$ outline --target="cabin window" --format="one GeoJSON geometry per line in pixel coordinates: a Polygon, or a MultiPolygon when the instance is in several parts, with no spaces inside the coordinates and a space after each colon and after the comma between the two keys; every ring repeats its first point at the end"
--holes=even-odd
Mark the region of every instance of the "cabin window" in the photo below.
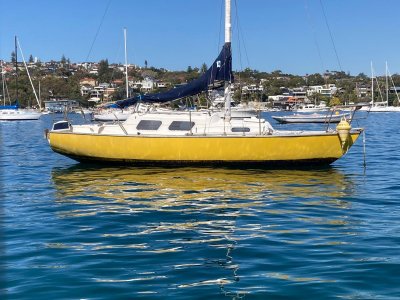
{"type": "Polygon", "coordinates": [[[234,132],[250,132],[250,128],[246,127],[232,127],[231,131],[234,132]]]}
{"type": "Polygon", "coordinates": [[[174,131],[188,131],[193,127],[195,123],[194,122],[184,121],[173,121],[169,126],[169,130],[174,131]]]}
{"type": "Polygon", "coordinates": [[[158,130],[162,123],[161,121],[157,120],[141,120],[138,124],[136,128],[138,130],[158,130]]]}
{"type": "Polygon", "coordinates": [[[55,123],[53,126],[53,130],[56,130],[69,129],[69,123],[67,122],[57,122],[59,123],[55,123]]]}

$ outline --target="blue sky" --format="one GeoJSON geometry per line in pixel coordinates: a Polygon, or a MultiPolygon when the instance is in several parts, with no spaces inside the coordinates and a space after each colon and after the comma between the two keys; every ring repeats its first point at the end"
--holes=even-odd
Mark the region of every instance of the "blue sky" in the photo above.
{"type": "MultiPolygon", "coordinates": [[[[128,29],[128,62],[143,65],[146,59],[149,65],[174,70],[186,69],[188,65],[200,67],[203,62],[210,64],[218,53],[223,41],[223,32],[221,16],[223,0],[35,0],[0,0],[0,58],[8,61],[13,50],[13,36],[18,35],[26,59],[31,54],[44,61],[60,59],[63,54],[73,62],[96,61],[107,58],[111,62],[123,62],[123,27],[128,29]],[[103,22],[99,27],[107,7],[103,22]],[[90,51],[97,32],[97,37],[90,51]]],[[[250,68],[268,72],[279,69],[284,72],[302,75],[329,70],[340,70],[338,56],[342,70],[354,75],[363,72],[370,75],[370,60],[374,62],[376,72],[383,75],[386,60],[392,73],[400,73],[400,16],[400,0],[233,0],[233,40],[234,70],[250,68]],[[334,43],[334,48],[320,2],[323,4],[334,43]],[[236,15],[239,16],[240,31],[238,29],[236,15]],[[235,1],[238,7],[237,15],[235,1]]]]}

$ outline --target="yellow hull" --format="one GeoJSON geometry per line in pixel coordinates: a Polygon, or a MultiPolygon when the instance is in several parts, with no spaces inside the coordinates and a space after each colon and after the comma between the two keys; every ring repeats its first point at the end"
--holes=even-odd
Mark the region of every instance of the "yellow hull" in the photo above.
{"type": "Polygon", "coordinates": [[[50,145],[54,151],[80,161],[94,160],[100,161],[142,163],[149,164],[192,164],[196,163],[207,164],[227,164],[244,163],[248,164],[297,163],[330,164],[345,154],[357,139],[363,130],[352,131],[343,147],[337,133],[322,133],[318,135],[290,136],[268,136],[248,137],[244,136],[232,137],[188,136],[180,137],[128,136],[77,134],[66,132],[49,132],[48,137],[50,145]]]}

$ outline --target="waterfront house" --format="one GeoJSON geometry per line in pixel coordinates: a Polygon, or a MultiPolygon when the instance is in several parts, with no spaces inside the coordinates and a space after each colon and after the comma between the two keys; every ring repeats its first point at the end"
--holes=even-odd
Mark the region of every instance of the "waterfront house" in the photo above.
{"type": "Polygon", "coordinates": [[[336,94],[338,90],[335,84],[325,84],[327,85],[323,85],[309,86],[307,89],[307,96],[311,96],[315,94],[320,94],[323,96],[331,97],[336,94]]]}

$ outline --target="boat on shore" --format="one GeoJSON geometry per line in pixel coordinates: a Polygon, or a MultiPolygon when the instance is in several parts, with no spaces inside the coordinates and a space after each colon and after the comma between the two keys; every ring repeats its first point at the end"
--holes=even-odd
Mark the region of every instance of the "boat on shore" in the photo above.
{"type": "Polygon", "coordinates": [[[231,117],[231,88],[233,81],[231,43],[231,0],[225,0],[225,42],[220,53],[209,69],[196,80],[163,93],[147,94],[115,102],[117,106],[122,109],[140,103],[165,103],[191,96],[207,91],[211,88],[224,88],[225,105],[223,110],[218,112],[206,111],[173,111],[140,113],[134,112],[123,122],[118,121],[112,124],[99,124],[73,125],[67,120],[54,123],[52,129],[46,132],[46,136],[53,151],[82,162],[91,161],[110,163],[145,165],[214,165],[273,166],[277,167],[303,165],[307,167],[330,164],[345,155],[363,131],[363,128],[352,128],[348,121],[342,120],[336,128],[314,131],[275,130],[266,119],[256,117],[237,119],[231,117]]]}

